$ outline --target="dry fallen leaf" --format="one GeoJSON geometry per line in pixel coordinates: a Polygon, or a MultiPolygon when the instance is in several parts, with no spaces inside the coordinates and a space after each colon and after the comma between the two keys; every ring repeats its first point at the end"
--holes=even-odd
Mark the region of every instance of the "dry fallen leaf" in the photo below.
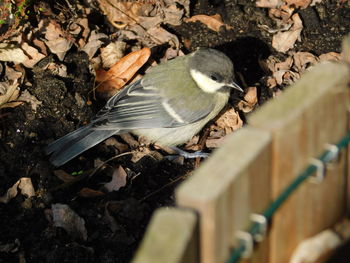
{"type": "Polygon", "coordinates": [[[243,126],[243,122],[240,117],[238,113],[232,107],[231,109],[227,111],[219,117],[215,123],[219,128],[224,129],[226,134],[232,133],[233,131],[237,130],[243,126]]]}
{"type": "Polygon", "coordinates": [[[107,35],[106,35],[102,33],[97,33],[97,30],[93,30],[95,31],[92,31],[88,41],[86,45],[82,48],[82,52],[83,50],[88,56],[90,60],[93,57],[97,51],[101,46],[103,43],[104,42],[100,39],[106,39],[108,38],[107,35]]]}
{"type": "Polygon", "coordinates": [[[4,43],[0,43],[0,61],[5,61],[12,62],[15,64],[17,64],[22,63],[28,59],[28,58],[20,47],[16,47],[15,45],[11,44],[4,43]]]}
{"type": "Polygon", "coordinates": [[[232,26],[226,25],[228,24],[223,23],[221,16],[218,14],[216,14],[211,16],[203,15],[197,15],[193,16],[190,18],[185,20],[186,24],[188,22],[196,22],[198,21],[206,25],[208,28],[217,32],[219,32],[221,27],[225,27],[227,31],[228,30],[232,29],[232,26]]]}
{"type": "Polygon", "coordinates": [[[130,53],[121,59],[107,71],[103,70],[96,70],[96,81],[100,83],[97,88],[98,92],[105,94],[109,97],[113,95],[127,83],[135,74],[147,61],[151,53],[150,48],[144,48],[141,50],[130,53]]]}
{"type": "Polygon", "coordinates": [[[165,43],[166,43],[172,47],[176,47],[174,48],[178,49],[180,44],[178,37],[176,35],[169,32],[163,28],[159,26],[155,27],[153,27],[148,30],[147,33],[152,36],[153,36],[152,39],[159,45],[165,43]]]}
{"type": "Polygon", "coordinates": [[[291,19],[290,19],[294,12],[294,8],[287,5],[283,5],[277,9],[273,8],[274,9],[269,9],[268,13],[270,18],[276,20],[277,24],[281,23],[281,25],[287,26],[291,21],[291,19]]]}
{"type": "Polygon", "coordinates": [[[22,177],[10,188],[7,190],[6,194],[0,197],[0,203],[7,203],[13,198],[17,196],[18,190],[19,189],[22,195],[24,195],[28,198],[34,196],[35,194],[34,187],[33,187],[31,179],[26,177],[22,177]]]}
{"type": "Polygon", "coordinates": [[[270,8],[277,8],[285,3],[281,0],[258,0],[256,1],[256,5],[257,7],[270,8]]]}
{"type": "Polygon", "coordinates": [[[297,53],[293,54],[294,66],[295,66],[297,70],[296,71],[300,73],[304,72],[310,65],[313,65],[317,63],[318,59],[317,57],[312,54],[308,52],[295,52],[297,53]]]}
{"type": "Polygon", "coordinates": [[[104,187],[108,192],[117,191],[120,189],[120,188],[125,186],[127,182],[127,174],[121,165],[118,168],[114,170],[111,181],[105,184],[104,183],[104,187]]]}
{"type": "Polygon", "coordinates": [[[238,104],[238,108],[244,112],[247,113],[253,110],[258,101],[257,96],[257,88],[255,87],[249,87],[244,97],[244,100],[241,100],[238,104]]]}
{"type": "Polygon", "coordinates": [[[64,59],[66,52],[70,49],[73,44],[73,40],[69,40],[63,36],[65,35],[58,26],[53,24],[54,23],[50,23],[46,28],[45,37],[46,40],[45,43],[49,48],[52,53],[56,54],[58,58],[62,61],[64,59]]]}
{"type": "Polygon", "coordinates": [[[32,109],[32,110],[36,112],[37,108],[42,105],[42,102],[38,100],[35,96],[31,95],[28,90],[24,90],[18,98],[18,101],[21,101],[29,103],[32,109]]]}
{"type": "Polygon", "coordinates": [[[126,42],[121,41],[117,41],[109,44],[105,47],[101,49],[102,67],[105,68],[109,68],[112,66],[120,59],[124,56],[124,54],[126,47],[126,42]]]}
{"type": "Polygon", "coordinates": [[[329,52],[329,53],[322,54],[319,56],[319,60],[323,62],[326,61],[339,61],[341,58],[342,57],[340,53],[333,52],[329,52]]]}
{"type": "Polygon", "coordinates": [[[292,16],[293,23],[294,22],[292,27],[287,31],[285,32],[279,32],[273,36],[272,42],[272,46],[278,51],[283,53],[294,47],[295,42],[299,39],[300,39],[300,35],[303,27],[302,22],[298,14],[297,13],[292,16]]]}
{"type": "Polygon", "coordinates": [[[42,59],[46,56],[45,55],[40,53],[37,49],[31,46],[29,46],[25,41],[21,46],[21,48],[27,53],[25,54],[30,54],[30,57],[28,57],[23,61],[23,65],[28,68],[31,68],[42,59]]]}
{"type": "Polygon", "coordinates": [[[292,5],[298,8],[304,9],[308,7],[311,3],[311,0],[283,0],[285,1],[287,5],[292,5]]]}
{"type": "Polygon", "coordinates": [[[67,183],[74,181],[76,178],[77,177],[70,175],[72,174],[69,174],[63,170],[55,170],[54,173],[54,175],[64,182],[67,183]]]}
{"type": "Polygon", "coordinates": [[[91,198],[105,195],[106,194],[100,191],[89,188],[82,188],[79,192],[78,194],[80,197],[91,198]]]}
{"type": "Polygon", "coordinates": [[[13,101],[17,99],[19,95],[19,92],[17,80],[16,79],[12,85],[11,85],[6,82],[0,82],[0,106],[4,105],[6,103],[13,101]]]}
{"type": "Polygon", "coordinates": [[[64,204],[52,204],[51,209],[52,207],[52,210],[54,226],[59,227],[60,227],[66,230],[68,234],[77,239],[86,241],[87,239],[87,231],[85,227],[85,222],[83,218],[82,218],[73,211],[68,205],[64,204]]]}

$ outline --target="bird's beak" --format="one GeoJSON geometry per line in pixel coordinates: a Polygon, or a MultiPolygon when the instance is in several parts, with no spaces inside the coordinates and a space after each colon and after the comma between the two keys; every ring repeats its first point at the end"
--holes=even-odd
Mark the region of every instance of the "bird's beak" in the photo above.
{"type": "Polygon", "coordinates": [[[241,92],[244,92],[242,88],[237,84],[234,82],[230,83],[225,85],[228,87],[230,87],[235,89],[241,92]]]}

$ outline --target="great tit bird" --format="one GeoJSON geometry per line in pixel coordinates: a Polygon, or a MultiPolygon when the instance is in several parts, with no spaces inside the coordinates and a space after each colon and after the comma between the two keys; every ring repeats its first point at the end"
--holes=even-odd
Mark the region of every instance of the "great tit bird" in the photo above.
{"type": "Polygon", "coordinates": [[[108,100],[105,106],[97,114],[91,123],[72,132],[48,145],[46,149],[47,154],[53,153],[50,160],[55,166],[61,166],[81,153],[113,135],[130,132],[138,136],[144,136],[152,142],[165,146],[174,146],[184,143],[189,140],[201,130],[207,122],[214,118],[222,109],[228,101],[231,88],[243,91],[235,82],[232,62],[226,55],[219,51],[212,49],[200,49],[192,53],[163,63],[153,68],[141,79],[129,85],[108,100]]]}

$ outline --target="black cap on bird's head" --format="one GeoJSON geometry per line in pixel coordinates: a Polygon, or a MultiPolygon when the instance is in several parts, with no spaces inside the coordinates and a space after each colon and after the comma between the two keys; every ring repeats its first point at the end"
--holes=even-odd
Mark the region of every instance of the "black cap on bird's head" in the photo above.
{"type": "Polygon", "coordinates": [[[192,77],[201,89],[206,92],[213,93],[219,90],[224,87],[230,87],[238,90],[242,92],[243,91],[235,82],[234,73],[234,69],[232,61],[223,53],[217,50],[213,49],[200,49],[190,55],[189,61],[189,65],[190,73],[192,77]]]}

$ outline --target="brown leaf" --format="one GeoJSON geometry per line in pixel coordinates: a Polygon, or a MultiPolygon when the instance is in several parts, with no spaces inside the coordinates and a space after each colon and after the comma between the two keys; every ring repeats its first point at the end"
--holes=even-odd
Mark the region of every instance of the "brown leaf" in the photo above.
{"type": "Polygon", "coordinates": [[[122,187],[123,187],[126,185],[127,181],[127,174],[123,168],[122,166],[119,166],[113,173],[111,181],[105,184],[104,183],[104,188],[106,188],[108,192],[117,191],[122,187]]]}
{"type": "Polygon", "coordinates": [[[124,56],[124,54],[126,46],[126,42],[121,41],[117,41],[109,44],[105,47],[101,49],[102,68],[109,68],[112,66],[120,59],[124,56]]]}
{"type": "Polygon", "coordinates": [[[319,56],[319,60],[323,62],[324,61],[339,61],[341,58],[341,54],[334,52],[330,52],[328,53],[322,54],[319,56]]]}
{"type": "Polygon", "coordinates": [[[79,191],[78,195],[81,197],[87,198],[91,198],[105,195],[106,194],[100,191],[89,188],[85,188],[87,187],[83,188],[79,191]]]}
{"type": "Polygon", "coordinates": [[[270,8],[277,8],[283,4],[285,3],[281,0],[258,0],[256,1],[256,5],[257,7],[270,8]]]}
{"type": "Polygon", "coordinates": [[[258,100],[257,97],[257,88],[255,87],[249,87],[247,92],[244,97],[244,100],[241,100],[238,104],[238,108],[244,112],[246,113],[252,111],[254,108],[258,100]]]}
{"type": "Polygon", "coordinates": [[[84,47],[82,49],[88,56],[90,60],[93,56],[94,56],[98,49],[102,46],[103,42],[101,39],[107,38],[107,35],[106,35],[102,33],[97,33],[97,30],[93,30],[95,31],[92,31],[88,41],[84,47]]]}
{"type": "Polygon", "coordinates": [[[0,105],[0,109],[7,108],[14,108],[23,104],[23,102],[18,101],[16,102],[10,102],[0,105]]]}
{"type": "Polygon", "coordinates": [[[33,68],[33,66],[46,56],[45,55],[40,53],[37,49],[31,46],[29,46],[25,41],[21,46],[21,48],[27,53],[25,54],[30,54],[30,57],[26,57],[28,58],[23,61],[23,65],[28,68],[33,68]]]}
{"type": "Polygon", "coordinates": [[[68,234],[77,239],[86,241],[87,239],[87,231],[85,227],[85,222],[83,218],[82,218],[73,211],[68,205],[64,204],[52,204],[51,209],[52,207],[52,212],[53,216],[54,226],[59,227],[60,227],[66,230],[68,234]]]}
{"type": "Polygon", "coordinates": [[[7,203],[12,199],[17,196],[18,190],[19,189],[22,195],[24,195],[28,198],[34,196],[35,196],[35,194],[34,187],[33,187],[31,179],[26,177],[22,177],[10,188],[8,189],[6,194],[2,196],[0,196],[0,203],[7,203]]]}
{"type": "Polygon", "coordinates": [[[66,38],[65,35],[58,26],[53,23],[50,23],[46,28],[45,39],[46,39],[45,43],[49,48],[52,53],[56,54],[58,58],[62,61],[64,59],[66,52],[70,49],[73,44],[72,40],[66,38]]]}
{"type": "Polygon", "coordinates": [[[134,75],[147,61],[150,56],[151,52],[149,48],[143,48],[143,49],[128,54],[121,59],[113,66],[107,71],[101,70],[96,70],[96,81],[100,83],[97,89],[100,93],[105,93],[111,96],[113,95],[127,83],[134,75]]]}
{"type": "Polygon", "coordinates": [[[4,82],[0,82],[0,94],[1,94],[3,89],[4,93],[3,95],[0,95],[0,106],[8,102],[10,102],[17,99],[19,94],[18,85],[17,81],[16,81],[11,85],[7,84],[9,83],[4,82]]]}
{"type": "Polygon", "coordinates": [[[298,14],[297,13],[292,16],[293,23],[294,22],[292,27],[287,31],[285,32],[279,32],[273,36],[272,42],[272,46],[278,51],[283,53],[294,47],[295,42],[299,39],[300,39],[300,35],[303,27],[302,22],[298,14]]]}
{"type": "Polygon", "coordinates": [[[12,45],[5,43],[0,43],[0,61],[7,61],[12,62],[15,64],[17,64],[22,63],[28,59],[28,58],[24,53],[22,49],[14,45],[12,45]]]}
{"type": "Polygon", "coordinates": [[[221,27],[225,27],[228,30],[232,29],[233,27],[223,23],[221,16],[218,14],[216,14],[211,16],[203,15],[197,15],[193,16],[190,18],[185,20],[186,24],[188,22],[194,22],[198,21],[206,25],[208,28],[217,32],[219,32],[221,27]]]}
{"type": "Polygon", "coordinates": [[[76,178],[77,177],[70,175],[72,174],[69,174],[63,170],[54,170],[54,175],[64,182],[67,183],[74,181],[76,178]]]}
{"type": "Polygon", "coordinates": [[[216,125],[220,128],[224,129],[226,134],[232,133],[234,131],[242,127],[243,126],[243,122],[240,117],[238,113],[232,108],[231,109],[227,111],[218,118],[216,122],[216,125]]]}
{"type": "Polygon", "coordinates": [[[318,61],[317,57],[312,54],[308,52],[296,52],[293,56],[294,64],[297,70],[297,72],[301,73],[305,71],[309,66],[314,64],[318,61]]]}
{"type": "Polygon", "coordinates": [[[311,0],[285,0],[286,4],[288,5],[292,5],[298,8],[304,9],[308,7],[311,3],[311,0]]]}

